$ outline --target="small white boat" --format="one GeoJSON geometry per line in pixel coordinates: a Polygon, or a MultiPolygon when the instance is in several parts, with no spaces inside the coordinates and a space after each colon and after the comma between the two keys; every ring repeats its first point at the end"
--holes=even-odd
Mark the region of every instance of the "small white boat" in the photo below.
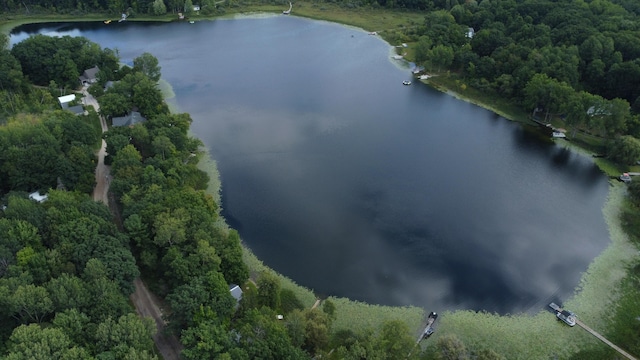
{"type": "Polygon", "coordinates": [[[403,56],[401,55],[395,55],[392,57],[396,60],[400,60],[403,59],[403,56]]]}
{"type": "Polygon", "coordinates": [[[566,137],[565,133],[557,131],[555,131],[552,133],[552,137],[555,138],[566,138],[566,137]]]}
{"type": "Polygon", "coordinates": [[[196,22],[192,20],[188,22],[191,24],[194,24],[196,22]]]}
{"type": "Polygon", "coordinates": [[[576,315],[572,312],[567,310],[563,310],[559,312],[558,311],[556,315],[558,319],[563,321],[564,322],[568,325],[572,327],[576,325],[576,315]]]}
{"type": "Polygon", "coordinates": [[[624,173],[618,178],[622,181],[626,183],[628,183],[632,181],[632,179],[629,173],[624,173]]]}
{"type": "Polygon", "coordinates": [[[375,32],[370,32],[367,34],[372,35],[377,35],[377,32],[373,31],[375,32]]]}
{"type": "Polygon", "coordinates": [[[404,80],[403,83],[403,85],[411,85],[411,81],[407,80],[404,80]]]}

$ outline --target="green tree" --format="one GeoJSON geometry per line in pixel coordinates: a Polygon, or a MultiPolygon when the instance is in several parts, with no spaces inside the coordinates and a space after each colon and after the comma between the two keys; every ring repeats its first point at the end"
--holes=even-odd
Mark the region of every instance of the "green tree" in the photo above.
{"type": "Polygon", "coordinates": [[[134,314],[128,314],[120,317],[116,321],[109,317],[97,326],[95,337],[96,350],[98,353],[105,352],[109,352],[113,354],[118,358],[123,358],[132,348],[139,351],[146,351],[151,352],[153,347],[153,341],[152,337],[155,332],[155,325],[152,319],[148,318],[141,318],[134,314]]]}
{"type": "Polygon", "coordinates": [[[55,317],[52,322],[55,328],[62,330],[66,336],[70,339],[72,343],[85,347],[93,345],[92,333],[93,331],[89,329],[95,324],[91,324],[88,316],[76,309],[65,310],[65,311],[56,313],[55,317]]]}
{"type": "Polygon", "coordinates": [[[274,309],[278,309],[280,305],[280,282],[276,275],[270,272],[266,271],[260,275],[257,282],[258,292],[258,301],[261,306],[265,306],[274,309]]]}
{"type": "Polygon", "coordinates": [[[398,320],[392,320],[384,323],[382,327],[381,331],[376,340],[376,347],[385,354],[385,359],[399,359],[414,358],[418,355],[412,352],[415,342],[409,335],[410,332],[405,323],[398,320]]]}
{"type": "Polygon", "coordinates": [[[210,320],[197,322],[197,325],[190,327],[182,332],[181,341],[185,348],[181,353],[181,357],[187,360],[216,360],[225,356],[230,356],[229,351],[233,346],[231,341],[230,334],[227,329],[216,321],[210,320]]]}
{"type": "Polygon", "coordinates": [[[20,326],[13,331],[8,343],[8,356],[4,359],[11,360],[25,360],[30,359],[35,360],[58,359],[62,359],[68,356],[71,349],[71,344],[69,338],[60,329],[54,328],[42,328],[36,324],[31,324],[27,326],[25,325],[20,326]]]}
{"type": "Polygon", "coordinates": [[[283,313],[287,314],[295,310],[300,310],[304,309],[303,303],[299,300],[295,294],[295,292],[290,289],[286,288],[282,288],[280,292],[280,299],[281,303],[280,307],[283,313]]]}
{"type": "Polygon", "coordinates": [[[20,286],[16,290],[9,300],[11,312],[12,312],[14,317],[18,319],[24,323],[28,323],[32,322],[39,323],[43,322],[54,310],[52,302],[46,289],[42,287],[29,284],[20,286]]]}
{"type": "Polygon", "coordinates": [[[193,4],[192,0],[186,0],[184,4],[184,12],[185,14],[189,14],[193,13],[193,4]]]}
{"type": "Polygon", "coordinates": [[[311,353],[317,353],[321,350],[324,350],[327,346],[329,342],[330,320],[326,313],[323,312],[316,308],[316,309],[305,310],[305,337],[304,348],[311,353]]]}
{"type": "Polygon", "coordinates": [[[439,337],[435,344],[436,352],[436,359],[441,360],[465,360],[469,359],[468,351],[467,351],[466,347],[462,341],[454,335],[446,335],[439,337]]]}
{"type": "Polygon", "coordinates": [[[107,117],[111,117],[123,115],[132,109],[132,105],[130,101],[123,95],[118,93],[112,92],[107,92],[104,96],[100,97],[100,115],[107,117]]]}
{"type": "Polygon", "coordinates": [[[428,60],[429,56],[429,51],[432,45],[432,41],[426,36],[421,36],[415,46],[415,59],[416,63],[422,63],[427,60],[428,60]]]}
{"type": "Polygon", "coordinates": [[[305,316],[301,309],[296,309],[286,314],[285,319],[285,325],[290,339],[293,346],[298,347],[302,347],[304,344],[307,325],[307,321],[305,316]]]}
{"type": "Polygon", "coordinates": [[[67,274],[62,274],[60,277],[52,279],[46,284],[46,288],[52,301],[54,309],[58,312],[68,309],[72,309],[76,308],[81,309],[89,306],[90,300],[90,295],[84,282],[80,279],[74,276],[67,274]]]}
{"type": "Polygon", "coordinates": [[[628,135],[624,136],[621,136],[614,140],[609,148],[608,156],[612,160],[621,164],[628,165],[632,165],[640,160],[640,140],[628,135]]]}
{"type": "Polygon", "coordinates": [[[446,68],[452,64],[454,57],[454,53],[452,48],[448,46],[444,45],[435,45],[429,52],[428,56],[429,60],[433,65],[437,67],[437,72],[441,71],[442,68],[446,68]]]}
{"type": "MultiPolygon", "coordinates": [[[[154,82],[159,82],[161,75],[161,68],[159,65],[158,59],[151,54],[146,52],[141,55],[133,60],[133,72],[141,72],[154,82]]],[[[162,3],[162,0],[156,0],[154,3],[154,11],[156,8],[156,3],[158,2],[162,3]]]]}

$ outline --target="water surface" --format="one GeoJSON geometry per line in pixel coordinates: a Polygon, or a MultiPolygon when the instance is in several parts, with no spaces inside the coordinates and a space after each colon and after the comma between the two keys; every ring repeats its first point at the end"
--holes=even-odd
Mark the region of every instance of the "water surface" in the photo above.
{"type": "Polygon", "coordinates": [[[403,87],[402,81],[411,77],[408,69],[390,59],[392,49],[383,41],[360,30],[328,23],[283,16],[262,18],[163,24],[57,24],[23,27],[14,34],[13,42],[36,31],[53,35],[68,34],[85,36],[105,47],[118,48],[125,63],[147,50],[159,58],[164,79],[173,85],[179,107],[193,116],[192,132],[204,141],[217,161],[222,175],[224,217],[239,231],[245,243],[270,267],[323,295],[336,295],[377,304],[414,305],[437,311],[461,308],[501,312],[537,311],[549,301],[569,298],[590,261],[607,246],[609,239],[601,211],[608,189],[608,180],[587,158],[565,150],[562,140],[555,143],[476,106],[455,99],[419,83],[403,87]]]}

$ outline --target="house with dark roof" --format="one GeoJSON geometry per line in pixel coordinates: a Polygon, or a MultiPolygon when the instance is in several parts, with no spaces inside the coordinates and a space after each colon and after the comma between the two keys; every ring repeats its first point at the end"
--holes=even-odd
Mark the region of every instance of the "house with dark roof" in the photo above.
{"type": "Polygon", "coordinates": [[[81,85],[89,85],[95,83],[97,80],[97,74],[99,71],[99,69],[96,65],[95,67],[88,69],[85,70],[79,78],[81,85]]]}
{"type": "Polygon", "coordinates": [[[74,94],[69,94],[71,95],[67,95],[59,97],[58,96],[58,100],[62,109],[69,111],[77,115],[80,115],[84,113],[84,109],[82,105],[75,105],[71,106],[71,102],[72,104],[76,99],[76,95],[74,94]]]}
{"type": "Polygon", "coordinates": [[[113,117],[112,120],[112,126],[132,126],[138,123],[141,123],[147,120],[138,112],[136,111],[131,111],[129,114],[121,117],[113,117]]]}

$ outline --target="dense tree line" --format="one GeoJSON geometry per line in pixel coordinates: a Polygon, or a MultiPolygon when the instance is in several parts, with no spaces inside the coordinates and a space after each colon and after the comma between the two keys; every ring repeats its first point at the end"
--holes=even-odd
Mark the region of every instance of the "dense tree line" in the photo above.
{"type": "Polygon", "coordinates": [[[18,113],[38,113],[48,109],[52,109],[57,105],[54,96],[46,89],[32,87],[22,72],[22,67],[20,63],[7,48],[9,41],[8,37],[4,34],[0,34],[0,124],[5,122],[7,118],[18,113]]]}
{"type": "Polygon", "coordinates": [[[508,1],[483,0],[462,2],[450,1],[441,9],[426,15],[424,24],[416,28],[405,30],[398,38],[404,41],[415,41],[415,60],[434,71],[453,70],[463,83],[506,99],[531,112],[533,116],[548,121],[553,117],[561,117],[572,130],[582,130],[608,138],[626,134],[640,137],[639,117],[640,101],[640,24],[635,7],[629,3],[602,0],[586,2],[578,1],[562,2],[538,0],[508,1]]]}
{"type": "Polygon", "coordinates": [[[95,168],[95,159],[94,150],[100,139],[100,130],[93,125],[99,123],[95,113],[85,117],[77,116],[67,111],[57,110],[41,115],[20,115],[13,118],[4,126],[0,127],[0,193],[7,193],[11,191],[31,191],[62,187],[68,190],[76,190],[87,193],[93,190],[95,182],[93,172],[95,168]]]}
{"type": "Polygon", "coordinates": [[[53,82],[53,87],[66,87],[74,90],[80,86],[79,77],[85,70],[98,66],[102,72],[99,76],[105,77],[115,73],[119,66],[117,53],[109,49],[101,49],[99,45],[83,37],[73,37],[69,36],[53,37],[42,35],[34,35],[13,46],[10,53],[19,61],[23,72],[34,85],[48,86],[53,82]]]}
{"type": "Polygon", "coordinates": [[[106,206],[93,201],[87,194],[57,190],[48,191],[48,199],[41,203],[28,199],[24,193],[13,192],[3,198],[4,209],[0,214],[0,353],[5,359],[54,359],[126,358],[154,359],[151,336],[155,330],[150,321],[137,318],[128,302],[128,295],[133,291],[132,280],[139,275],[134,258],[129,249],[129,238],[117,229],[106,206]]]}

